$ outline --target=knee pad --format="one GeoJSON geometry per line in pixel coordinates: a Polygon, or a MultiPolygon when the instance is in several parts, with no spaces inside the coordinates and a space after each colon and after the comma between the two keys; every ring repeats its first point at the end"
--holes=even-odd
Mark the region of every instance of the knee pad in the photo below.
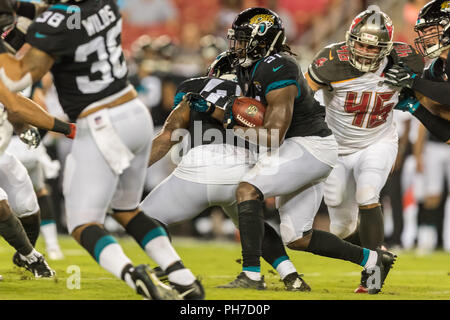
{"type": "Polygon", "coordinates": [[[378,203],[379,201],[379,194],[375,188],[375,187],[368,185],[366,185],[359,188],[358,189],[356,193],[356,200],[359,206],[370,205],[368,204],[378,203]]]}
{"type": "Polygon", "coordinates": [[[343,239],[347,237],[353,233],[356,229],[356,227],[357,221],[354,221],[347,224],[343,224],[339,223],[340,224],[334,223],[330,223],[330,232],[340,238],[343,239]]]}
{"type": "Polygon", "coordinates": [[[329,176],[324,185],[324,201],[327,206],[335,207],[341,205],[341,204],[343,200],[343,187],[340,181],[334,176],[329,176]]]}

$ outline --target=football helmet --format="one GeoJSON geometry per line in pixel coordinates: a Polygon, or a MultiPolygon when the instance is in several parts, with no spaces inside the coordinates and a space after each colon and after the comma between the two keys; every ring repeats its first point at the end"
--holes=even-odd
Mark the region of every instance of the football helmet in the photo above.
{"type": "Polygon", "coordinates": [[[415,44],[417,49],[424,57],[428,57],[432,59],[437,58],[442,52],[450,47],[450,1],[446,0],[434,0],[425,5],[420,12],[415,26],[415,30],[418,34],[418,36],[415,40],[415,44]]]}
{"type": "Polygon", "coordinates": [[[237,81],[237,78],[235,70],[233,67],[231,62],[235,60],[234,54],[227,51],[222,52],[208,68],[206,76],[211,77],[215,77],[224,79],[228,80],[237,81]]]}
{"type": "Polygon", "coordinates": [[[383,12],[375,10],[366,10],[356,16],[352,22],[350,27],[346,34],[346,42],[349,49],[349,61],[352,66],[363,72],[368,72],[377,70],[382,60],[389,55],[393,47],[393,38],[394,30],[392,20],[383,12]],[[377,53],[368,52],[355,48],[355,42],[365,45],[376,47],[379,49],[377,53]]]}
{"type": "Polygon", "coordinates": [[[240,65],[243,67],[248,67],[258,60],[278,51],[286,40],[284,28],[282,21],[276,13],[268,9],[259,7],[254,7],[242,11],[235,19],[232,25],[232,28],[228,30],[229,48],[230,52],[236,56],[235,60],[232,65],[240,65]]]}

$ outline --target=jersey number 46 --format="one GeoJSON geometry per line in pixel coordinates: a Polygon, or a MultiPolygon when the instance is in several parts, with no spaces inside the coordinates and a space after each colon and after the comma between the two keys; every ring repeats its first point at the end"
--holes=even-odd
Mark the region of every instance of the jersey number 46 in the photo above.
{"type": "Polygon", "coordinates": [[[375,95],[374,104],[369,114],[369,111],[373,92],[362,92],[358,103],[358,92],[348,92],[345,101],[345,105],[344,107],[346,112],[355,114],[354,119],[352,124],[355,126],[362,127],[368,113],[369,117],[366,128],[374,128],[386,122],[387,117],[395,105],[394,103],[385,103],[391,100],[395,93],[396,92],[376,92],[375,95]]]}

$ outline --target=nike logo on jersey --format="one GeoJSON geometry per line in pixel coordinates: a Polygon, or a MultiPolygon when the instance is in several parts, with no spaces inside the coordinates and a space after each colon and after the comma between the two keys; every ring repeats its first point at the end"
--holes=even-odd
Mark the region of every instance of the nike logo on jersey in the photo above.
{"type": "Polygon", "coordinates": [[[36,38],[42,39],[47,37],[47,36],[38,32],[36,32],[35,35],[36,38]]]}
{"type": "Polygon", "coordinates": [[[333,54],[332,56],[332,52],[330,49],[329,55],[329,59],[330,61],[334,59],[333,54]]]}
{"type": "Polygon", "coordinates": [[[282,65],[276,68],[273,68],[273,72],[276,72],[284,66],[285,65],[282,65]]]}

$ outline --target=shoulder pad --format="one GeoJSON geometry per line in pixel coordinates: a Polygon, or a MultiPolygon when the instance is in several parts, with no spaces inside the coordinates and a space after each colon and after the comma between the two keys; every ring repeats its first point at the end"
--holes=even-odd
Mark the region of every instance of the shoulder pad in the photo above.
{"type": "Polygon", "coordinates": [[[414,72],[418,74],[422,74],[424,69],[425,65],[423,57],[419,54],[415,48],[408,44],[400,42],[395,42],[391,55],[395,63],[402,62],[407,66],[414,72]]]}
{"type": "Polygon", "coordinates": [[[349,52],[348,47],[345,42],[341,42],[327,46],[316,54],[313,61],[308,68],[308,72],[311,78],[319,84],[328,85],[334,82],[354,78],[364,74],[349,64],[349,52]]]}

